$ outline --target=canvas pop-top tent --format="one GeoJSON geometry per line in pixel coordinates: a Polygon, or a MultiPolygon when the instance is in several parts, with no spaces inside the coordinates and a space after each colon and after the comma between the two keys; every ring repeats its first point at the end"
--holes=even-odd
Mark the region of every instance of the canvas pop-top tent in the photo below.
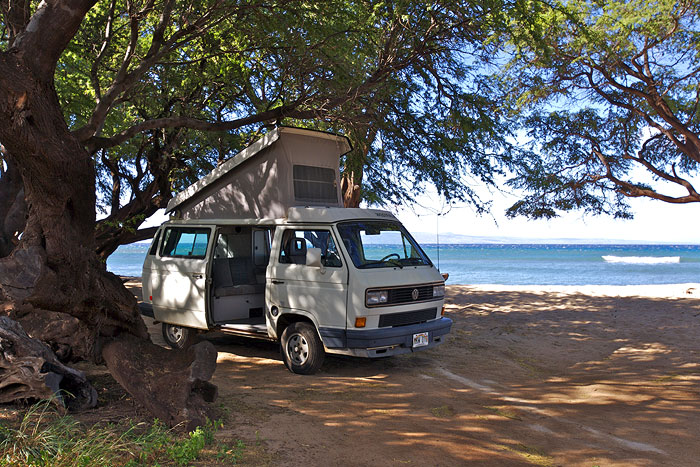
{"type": "Polygon", "coordinates": [[[315,206],[342,207],[343,203],[340,191],[339,158],[351,150],[351,145],[346,137],[319,131],[287,127],[279,127],[271,131],[251,145],[175,196],[167,205],[166,212],[180,219],[205,219],[282,218],[286,216],[288,208],[294,206],[315,206]]]}

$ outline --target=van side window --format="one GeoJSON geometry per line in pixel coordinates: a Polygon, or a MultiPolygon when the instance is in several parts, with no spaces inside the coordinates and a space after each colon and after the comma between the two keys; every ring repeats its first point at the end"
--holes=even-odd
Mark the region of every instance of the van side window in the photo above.
{"type": "Polygon", "coordinates": [[[210,234],[210,229],[204,228],[181,228],[173,227],[165,230],[163,243],[161,249],[161,257],[183,257],[197,259],[205,258],[210,234]]]}
{"type": "Polygon", "coordinates": [[[156,255],[159,241],[162,230],[158,230],[150,248],[148,255],[156,255]]]}
{"type": "Polygon", "coordinates": [[[306,264],[306,252],[308,248],[321,248],[321,264],[326,267],[342,267],[342,262],[332,235],[330,231],[322,230],[294,230],[290,229],[285,231],[282,240],[282,247],[279,260],[280,263],[295,264],[306,264]]]}

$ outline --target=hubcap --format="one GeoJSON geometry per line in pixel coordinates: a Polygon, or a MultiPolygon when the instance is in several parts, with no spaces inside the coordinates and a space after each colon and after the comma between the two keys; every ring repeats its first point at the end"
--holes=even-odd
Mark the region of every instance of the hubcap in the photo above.
{"type": "Polygon", "coordinates": [[[287,344],[288,354],[293,363],[299,365],[303,365],[307,361],[309,352],[308,344],[306,340],[301,334],[295,334],[291,336],[287,344]]]}
{"type": "Polygon", "coordinates": [[[182,340],[184,332],[182,328],[177,326],[169,326],[168,329],[168,334],[170,338],[173,342],[178,342],[182,340]]]}

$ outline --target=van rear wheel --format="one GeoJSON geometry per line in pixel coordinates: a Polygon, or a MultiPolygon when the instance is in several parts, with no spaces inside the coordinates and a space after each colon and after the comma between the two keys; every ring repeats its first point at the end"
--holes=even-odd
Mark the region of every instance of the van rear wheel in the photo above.
{"type": "Polygon", "coordinates": [[[296,322],[289,325],[282,334],[281,341],[281,345],[284,363],[291,372],[299,374],[314,374],[319,370],[323,362],[325,354],[323,345],[313,325],[306,322],[296,322]]]}
{"type": "Polygon", "coordinates": [[[184,349],[194,344],[196,340],[196,331],[190,328],[166,323],[162,323],[162,334],[165,341],[169,346],[175,349],[184,349]]]}

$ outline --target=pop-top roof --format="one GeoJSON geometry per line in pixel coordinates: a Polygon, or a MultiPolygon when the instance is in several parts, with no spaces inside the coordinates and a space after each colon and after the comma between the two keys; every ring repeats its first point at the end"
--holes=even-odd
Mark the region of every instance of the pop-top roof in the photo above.
{"type": "Polygon", "coordinates": [[[267,133],[261,138],[253,143],[197,181],[177,194],[174,198],[170,200],[166,208],[166,213],[172,211],[177,207],[236,168],[276,142],[282,133],[308,136],[336,141],[340,148],[340,156],[348,152],[352,149],[348,139],[344,136],[320,131],[289,127],[278,127],[267,133]]]}

